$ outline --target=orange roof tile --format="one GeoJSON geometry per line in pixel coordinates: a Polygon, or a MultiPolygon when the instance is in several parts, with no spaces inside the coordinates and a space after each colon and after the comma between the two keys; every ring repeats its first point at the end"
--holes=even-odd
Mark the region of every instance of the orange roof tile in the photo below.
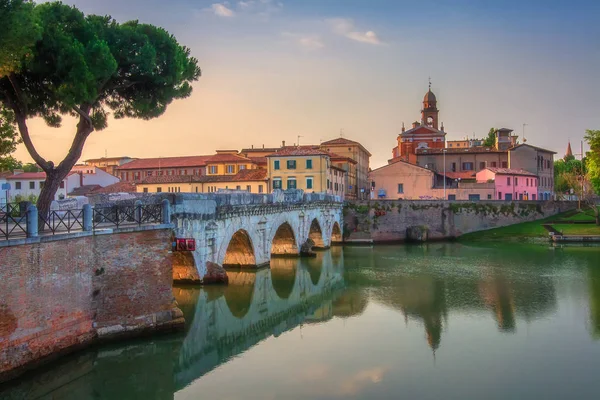
{"type": "Polygon", "coordinates": [[[241,155],[226,153],[222,153],[220,154],[216,154],[209,157],[206,161],[207,164],[223,162],[228,162],[235,163],[246,162],[244,163],[250,162],[250,159],[245,157],[241,155]]]}
{"type": "Polygon", "coordinates": [[[329,156],[329,153],[325,151],[316,149],[311,146],[305,146],[301,147],[287,147],[283,148],[272,154],[265,156],[268,157],[291,156],[304,156],[317,155],[321,156],[324,155],[329,156]]]}
{"type": "Polygon", "coordinates": [[[117,168],[118,171],[125,170],[149,169],[166,168],[199,167],[206,167],[206,160],[213,156],[203,155],[198,156],[167,157],[138,159],[125,164],[117,168]]]}
{"type": "Polygon", "coordinates": [[[112,193],[132,193],[136,192],[136,187],[134,183],[128,182],[118,182],[107,186],[92,190],[91,194],[112,193]]]}

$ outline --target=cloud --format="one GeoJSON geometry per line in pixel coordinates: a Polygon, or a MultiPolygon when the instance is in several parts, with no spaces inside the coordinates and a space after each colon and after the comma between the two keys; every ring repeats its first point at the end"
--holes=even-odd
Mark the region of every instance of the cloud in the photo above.
{"type": "Polygon", "coordinates": [[[232,9],[228,8],[225,4],[217,3],[211,4],[211,8],[215,15],[222,17],[233,17],[235,13],[232,9]]]}
{"type": "Polygon", "coordinates": [[[355,30],[354,22],[352,19],[344,18],[334,18],[326,20],[332,31],[336,34],[350,39],[356,41],[369,44],[379,45],[384,44],[373,30],[362,32],[355,30]]]}
{"type": "Polygon", "coordinates": [[[284,32],[282,36],[290,38],[298,45],[307,50],[317,50],[321,49],[325,47],[325,45],[321,39],[320,36],[316,35],[303,34],[299,34],[284,32]]]}
{"type": "Polygon", "coordinates": [[[240,9],[245,10],[251,8],[255,3],[255,1],[253,0],[250,0],[246,1],[240,1],[238,2],[238,6],[240,9]]]}

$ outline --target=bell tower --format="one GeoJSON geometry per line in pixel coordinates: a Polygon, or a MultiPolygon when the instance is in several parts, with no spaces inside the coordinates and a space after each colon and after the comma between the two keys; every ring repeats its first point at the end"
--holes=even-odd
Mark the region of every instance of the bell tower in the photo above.
{"type": "Polygon", "coordinates": [[[438,130],[439,112],[437,108],[437,102],[436,97],[431,90],[431,81],[429,78],[429,90],[425,95],[423,101],[423,108],[421,111],[422,115],[421,118],[424,125],[438,130]]]}

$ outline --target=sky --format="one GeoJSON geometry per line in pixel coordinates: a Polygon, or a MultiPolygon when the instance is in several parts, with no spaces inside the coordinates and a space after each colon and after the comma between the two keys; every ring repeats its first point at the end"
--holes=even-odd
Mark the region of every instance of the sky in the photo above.
{"type": "MultiPolygon", "coordinates": [[[[173,102],[163,116],[152,120],[110,120],[108,128],[89,136],[81,160],[102,156],[161,157],[184,155],[213,154],[216,149],[239,149],[252,146],[273,147],[285,143],[315,144],[341,136],[360,142],[372,153],[371,164],[373,168],[386,164],[403,122],[407,127],[418,119],[430,76],[448,141],[471,136],[484,137],[491,127],[509,127],[532,144],[564,154],[569,139],[576,154],[586,129],[600,129],[600,23],[600,1],[478,0],[251,0],[222,2],[198,0],[66,0],[86,13],[111,15],[120,22],[134,19],[166,28],[198,58],[202,73],[190,98],[173,102]]],[[[30,132],[39,151],[48,159],[60,161],[68,150],[75,131],[75,122],[67,119],[60,129],[46,127],[42,121],[30,121],[30,132]]],[[[21,145],[15,156],[25,162],[31,159],[21,145]]]]}

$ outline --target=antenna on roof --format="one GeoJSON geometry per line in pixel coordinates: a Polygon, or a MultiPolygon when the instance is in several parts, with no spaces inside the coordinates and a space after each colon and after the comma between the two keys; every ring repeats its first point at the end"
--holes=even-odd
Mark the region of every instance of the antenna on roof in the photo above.
{"type": "Polygon", "coordinates": [[[429,82],[429,92],[431,89],[431,78],[430,75],[428,80],[429,82]]]}
{"type": "Polygon", "coordinates": [[[344,137],[344,133],[343,128],[340,128],[340,137],[343,138],[344,137]]]}
{"type": "Polygon", "coordinates": [[[525,126],[529,125],[527,123],[523,123],[522,125],[523,127],[522,131],[523,135],[523,141],[525,144],[527,140],[525,136],[525,126]]]}
{"type": "Polygon", "coordinates": [[[297,146],[300,146],[300,138],[304,136],[298,135],[297,138],[298,138],[297,142],[297,146]]]}

